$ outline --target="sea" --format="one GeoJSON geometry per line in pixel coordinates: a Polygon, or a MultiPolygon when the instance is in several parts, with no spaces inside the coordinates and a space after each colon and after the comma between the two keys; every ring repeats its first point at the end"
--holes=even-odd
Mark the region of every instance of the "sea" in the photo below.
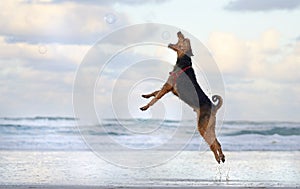
{"type": "MultiPolygon", "coordinates": [[[[162,145],[166,138],[179,127],[187,127],[186,131],[182,129],[182,133],[175,137],[191,138],[183,150],[191,151],[206,150],[202,137],[197,133],[195,120],[176,121],[172,120],[149,120],[123,119],[119,120],[111,119],[102,120],[101,124],[97,125],[78,126],[76,118],[67,117],[17,117],[11,118],[3,116],[0,120],[0,150],[26,150],[49,151],[75,151],[90,150],[89,146],[82,136],[82,132],[85,137],[88,135],[99,138],[100,141],[103,136],[111,136],[118,141],[124,142],[124,144],[135,148],[146,148],[148,147],[162,145]],[[149,140],[149,132],[143,133],[143,128],[151,128],[160,134],[152,135],[149,140]],[[96,127],[102,127],[107,129],[95,132],[96,127]],[[130,130],[141,131],[137,133],[130,130]]],[[[299,151],[300,147],[299,143],[300,139],[300,122],[273,122],[237,121],[225,121],[217,126],[215,131],[224,151],[299,151]]]]}

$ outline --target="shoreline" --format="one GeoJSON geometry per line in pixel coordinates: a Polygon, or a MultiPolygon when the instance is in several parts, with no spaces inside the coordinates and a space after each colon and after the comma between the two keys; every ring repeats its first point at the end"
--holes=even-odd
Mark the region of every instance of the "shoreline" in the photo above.
{"type": "Polygon", "coordinates": [[[0,189],[57,189],[55,188],[64,189],[108,189],[106,188],[112,189],[116,188],[117,189],[132,189],[130,188],[139,189],[152,188],[156,189],[165,188],[171,189],[186,188],[194,188],[213,189],[222,189],[231,188],[238,189],[257,188],[272,189],[281,188],[290,189],[295,188],[299,188],[297,187],[274,187],[254,186],[216,186],[218,185],[212,186],[114,186],[112,185],[102,186],[82,185],[0,185],[0,189]]]}
{"type": "MultiPolygon", "coordinates": [[[[59,188],[65,189],[74,188],[92,189],[97,188],[183,188],[276,188],[291,188],[300,187],[300,151],[281,152],[275,151],[225,151],[226,163],[218,165],[215,160],[211,151],[206,152],[184,151],[169,161],[156,167],[144,168],[124,168],[106,162],[90,151],[70,151],[66,152],[60,151],[0,151],[0,189],[5,188],[15,188],[19,189],[36,188],[42,188],[46,189],[59,188]]],[[[114,152],[115,156],[124,154],[122,153],[114,152]]],[[[126,159],[125,154],[122,158],[126,159]]]]}

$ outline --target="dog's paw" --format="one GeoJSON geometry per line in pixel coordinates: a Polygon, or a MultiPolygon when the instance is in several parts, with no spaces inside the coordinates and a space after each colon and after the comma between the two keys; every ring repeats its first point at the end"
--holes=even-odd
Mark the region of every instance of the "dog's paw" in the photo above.
{"type": "Polygon", "coordinates": [[[147,99],[151,97],[152,96],[146,95],[142,95],[143,98],[147,98],[147,99]]]}
{"type": "Polygon", "coordinates": [[[147,105],[145,106],[140,108],[140,110],[144,111],[148,109],[150,107],[147,105]]]}
{"type": "Polygon", "coordinates": [[[215,155],[215,158],[218,163],[219,165],[221,161],[220,162],[220,157],[217,155],[215,155]]]}
{"type": "Polygon", "coordinates": [[[221,160],[224,164],[225,160],[225,156],[223,155],[221,155],[221,160]]]}

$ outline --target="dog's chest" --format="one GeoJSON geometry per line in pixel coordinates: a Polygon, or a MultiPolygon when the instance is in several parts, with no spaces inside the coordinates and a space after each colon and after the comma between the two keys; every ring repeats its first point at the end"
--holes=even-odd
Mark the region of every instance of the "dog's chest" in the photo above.
{"type": "Polygon", "coordinates": [[[174,95],[178,96],[177,84],[175,83],[173,86],[172,91],[174,95]]]}

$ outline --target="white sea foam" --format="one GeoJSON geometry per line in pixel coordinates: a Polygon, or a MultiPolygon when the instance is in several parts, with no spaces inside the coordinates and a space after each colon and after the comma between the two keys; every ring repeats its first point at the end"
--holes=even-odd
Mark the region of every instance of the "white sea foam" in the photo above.
{"type": "MultiPolygon", "coordinates": [[[[174,141],[174,146],[179,145],[178,143],[187,141],[179,140],[182,138],[190,138],[186,136],[191,136],[189,143],[184,149],[190,151],[207,150],[207,146],[197,132],[192,132],[196,126],[194,120],[175,121],[169,120],[137,120],[129,119],[117,120],[111,119],[103,120],[100,125],[88,125],[81,128],[80,133],[76,125],[76,119],[60,117],[35,117],[31,118],[0,118],[0,150],[89,150],[80,134],[91,136],[100,148],[103,145],[109,146],[111,141],[98,140],[104,135],[108,135],[116,142],[129,148],[139,149],[152,148],[163,145],[171,139],[178,126],[187,127],[186,132],[180,133],[174,141]],[[143,133],[143,129],[154,132],[143,133]],[[134,133],[131,131],[140,131],[140,133],[134,133]],[[94,128],[105,128],[100,130],[94,128]]],[[[292,122],[261,122],[239,121],[226,121],[221,127],[219,124],[216,130],[220,142],[224,150],[231,151],[299,151],[300,147],[299,143],[300,139],[300,123],[292,122]]],[[[169,150],[173,150],[171,146],[169,150]]]]}

